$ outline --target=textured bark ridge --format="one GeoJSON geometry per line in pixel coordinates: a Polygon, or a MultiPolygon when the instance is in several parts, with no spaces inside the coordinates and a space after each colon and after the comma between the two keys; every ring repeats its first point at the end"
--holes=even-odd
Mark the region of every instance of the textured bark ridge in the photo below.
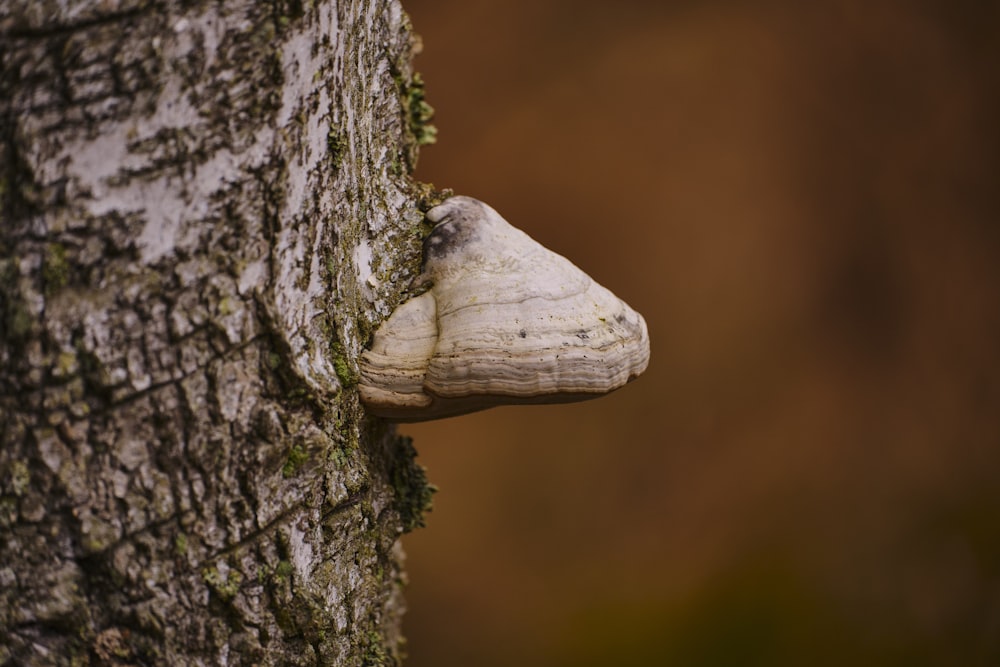
{"type": "Polygon", "coordinates": [[[420,188],[408,178],[419,144],[432,138],[420,84],[409,70],[413,40],[408,21],[396,0],[183,2],[6,0],[0,20],[0,199],[0,665],[266,664],[382,665],[399,662],[402,571],[398,536],[418,524],[431,492],[407,442],[376,422],[364,421],[355,392],[358,353],[375,325],[390,312],[418,265],[421,237],[420,188]]]}

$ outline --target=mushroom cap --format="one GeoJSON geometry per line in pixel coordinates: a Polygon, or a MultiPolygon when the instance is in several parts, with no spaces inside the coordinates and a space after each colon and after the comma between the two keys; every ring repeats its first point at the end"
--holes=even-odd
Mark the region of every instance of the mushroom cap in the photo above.
{"type": "Polygon", "coordinates": [[[420,281],[431,285],[429,290],[401,304],[375,333],[370,350],[361,355],[361,399],[372,414],[400,421],[419,421],[447,417],[504,404],[569,402],[595,397],[619,388],[645,371],[649,358],[648,331],[643,317],[565,258],[544,247],[505,221],[493,208],[471,197],[455,196],[429,211],[426,218],[437,224],[424,243],[424,266],[420,281]]]}

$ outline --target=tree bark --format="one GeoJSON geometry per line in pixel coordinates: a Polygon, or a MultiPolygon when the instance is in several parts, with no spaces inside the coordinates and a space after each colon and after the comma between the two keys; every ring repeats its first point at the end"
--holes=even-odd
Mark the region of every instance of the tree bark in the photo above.
{"type": "Polygon", "coordinates": [[[3,0],[0,15],[0,198],[0,664],[35,665],[389,665],[400,661],[403,570],[399,536],[420,523],[431,493],[409,442],[378,421],[365,419],[355,392],[357,357],[373,329],[392,309],[419,266],[423,216],[417,205],[429,190],[410,179],[418,145],[433,138],[420,83],[409,67],[414,41],[407,18],[396,0],[246,0],[219,2],[196,0],[3,0]]]}

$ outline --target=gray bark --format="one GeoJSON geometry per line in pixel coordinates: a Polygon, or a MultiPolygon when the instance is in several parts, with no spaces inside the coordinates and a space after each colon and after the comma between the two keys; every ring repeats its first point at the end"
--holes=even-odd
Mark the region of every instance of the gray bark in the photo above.
{"type": "Polygon", "coordinates": [[[349,1],[0,0],[0,204],[0,665],[273,664],[375,665],[399,662],[402,571],[399,535],[420,523],[431,493],[407,441],[362,413],[354,387],[358,352],[418,269],[424,188],[409,178],[418,145],[432,138],[419,82],[410,73],[413,34],[396,0],[349,1]]]}

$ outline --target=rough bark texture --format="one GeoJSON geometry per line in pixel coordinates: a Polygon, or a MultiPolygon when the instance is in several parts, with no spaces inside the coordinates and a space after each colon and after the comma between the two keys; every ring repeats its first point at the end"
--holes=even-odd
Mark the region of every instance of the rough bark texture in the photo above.
{"type": "Polygon", "coordinates": [[[0,664],[35,665],[231,664],[390,665],[399,661],[402,570],[398,536],[419,523],[430,493],[409,443],[362,414],[354,391],[357,354],[378,321],[391,311],[419,263],[421,188],[408,179],[418,144],[430,138],[421,86],[409,70],[413,40],[407,18],[395,0],[285,1],[3,0],[0,15],[0,192],[3,218],[0,230],[0,664]]]}

